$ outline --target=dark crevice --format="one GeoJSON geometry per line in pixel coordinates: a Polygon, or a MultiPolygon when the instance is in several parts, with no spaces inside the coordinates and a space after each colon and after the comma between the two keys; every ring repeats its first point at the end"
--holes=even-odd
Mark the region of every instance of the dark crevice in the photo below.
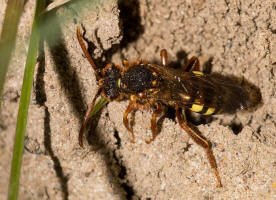
{"type": "Polygon", "coordinates": [[[252,115],[246,125],[251,126],[253,117],[252,115]]]}
{"type": "Polygon", "coordinates": [[[256,130],[256,133],[259,135],[261,131],[262,126],[258,126],[256,130]]]}
{"type": "Polygon", "coordinates": [[[121,158],[117,158],[115,155],[115,151],[114,148],[110,147],[105,141],[102,137],[102,134],[98,131],[96,131],[96,127],[98,123],[99,117],[99,115],[93,116],[93,120],[91,120],[90,127],[86,127],[88,128],[88,134],[87,140],[92,150],[97,152],[101,154],[102,158],[105,162],[107,167],[107,176],[109,177],[115,193],[120,195],[120,199],[126,199],[127,193],[127,192],[122,186],[122,180],[120,177],[124,176],[125,167],[121,162],[121,158]]]}
{"type": "Polygon", "coordinates": [[[44,106],[46,101],[47,101],[46,93],[45,88],[44,76],[45,70],[45,59],[44,46],[42,41],[40,44],[38,59],[37,58],[38,65],[35,82],[34,88],[35,96],[36,103],[41,106],[44,106]]]}
{"type": "Polygon", "coordinates": [[[265,121],[269,119],[272,119],[272,117],[268,112],[265,117],[265,118],[264,122],[265,121]]]}
{"type": "Polygon", "coordinates": [[[120,166],[120,171],[118,175],[119,178],[123,180],[125,177],[127,173],[126,174],[126,170],[125,166],[121,165],[120,166]]]}
{"type": "Polygon", "coordinates": [[[130,0],[126,1],[122,0],[118,0],[118,7],[120,11],[120,18],[122,26],[123,34],[123,38],[121,42],[121,48],[127,47],[129,43],[136,41],[139,37],[140,35],[144,33],[144,28],[141,23],[140,10],[139,0],[130,0]]]}
{"type": "Polygon", "coordinates": [[[118,174],[118,176],[121,180],[125,178],[126,174],[126,167],[125,166],[120,164],[120,160],[117,156],[115,150],[113,153],[113,158],[118,166],[120,166],[120,170],[118,174]]]}
{"type": "Polygon", "coordinates": [[[99,114],[98,116],[94,116],[92,122],[91,120],[90,127],[87,129],[89,130],[87,139],[89,144],[92,148],[92,150],[99,152],[102,156],[106,163],[108,176],[111,177],[111,184],[116,187],[114,187],[116,193],[120,195],[120,199],[130,199],[129,196],[132,196],[132,193],[130,192],[132,187],[128,184],[126,184],[126,176],[127,172],[126,168],[122,162],[121,157],[116,156],[116,149],[119,149],[120,145],[121,145],[121,141],[118,134],[118,131],[115,130],[114,135],[117,141],[115,144],[117,148],[115,149],[107,144],[106,143],[102,137],[102,135],[100,132],[96,131],[96,127],[98,123],[99,118],[99,114]]]}
{"type": "Polygon", "coordinates": [[[115,144],[119,150],[120,146],[121,148],[121,139],[120,139],[118,131],[115,129],[114,134],[114,136],[116,139],[117,140],[115,144]]]}
{"type": "Polygon", "coordinates": [[[126,198],[127,200],[131,200],[133,198],[135,193],[132,187],[130,186],[128,185],[130,184],[124,183],[121,185],[127,193],[126,198]]]}
{"type": "Polygon", "coordinates": [[[253,133],[253,136],[261,142],[265,142],[266,141],[266,137],[265,136],[261,134],[262,126],[261,125],[257,127],[256,132],[253,133]]]}
{"type": "Polygon", "coordinates": [[[47,187],[45,187],[45,191],[46,197],[47,200],[50,200],[50,196],[48,192],[47,187]]]}
{"type": "Polygon", "coordinates": [[[229,125],[235,135],[237,135],[242,131],[243,127],[242,123],[238,122],[234,122],[236,121],[233,122],[229,125]]]}
{"type": "Polygon", "coordinates": [[[188,142],[186,147],[184,147],[184,152],[188,152],[189,150],[189,149],[193,146],[189,143],[188,142]]]}
{"type": "Polygon", "coordinates": [[[54,165],[54,169],[58,178],[60,182],[61,187],[64,199],[67,200],[69,195],[68,188],[68,179],[64,174],[62,169],[61,164],[58,158],[54,153],[51,144],[51,136],[50,117],[50,113],[47,106],[46,107],[45,103],[47,100],[45,89],[44,75],[45,71],[45,56],[44,51],[43,40],[41,40],[39,52],[38,63],[39,61],[38,70],[36,75],[35,88],[35,97],[37,104],[44,107],[45,114],[44,121],[44,138],[45,154],[50,156],[52,160],[54,165]]]}
{"type": "Polygon", "coordinates": [[[119,178],[121,183],[120,185],[124,190],[126,192],[126,196],[125,196],[127,200],[128,200],[132,199],[135,195],[135,192],[133,188],[130,184],[126,179],[127,173],[126,167],[120,163],[120,159],[117,156],[115,150],[113,153],[113,157],[116,165],[119,166],[119,170],[118,177],[119,178]]]}
{"type": "Polygon", "coordinates": [[[47,107],[45,105],[45,109],[44,128],[44,143],[46,151],[46,155],[47,153],[51,158],[54,164],[54,169],[59,180],[61,185],[61,189],[63,193],[64,199],[67,200],[69,195],[68,186],[68,177],[64,175],[62,167],[58,157],[54,154],[51,143],[51,137],[50,118],[50,114],[47,107]]]}

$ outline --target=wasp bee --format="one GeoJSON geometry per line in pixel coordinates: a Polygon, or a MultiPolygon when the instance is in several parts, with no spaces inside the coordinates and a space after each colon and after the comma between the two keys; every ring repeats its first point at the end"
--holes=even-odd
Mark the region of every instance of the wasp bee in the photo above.
{"type": "Polygon", "coordinates": [[[148,143],[153,142],[158,133],[157,129],[156,120],[163,112],[165,106],[174,106],[176,117],[180,125],[189,135],[195,143],[201,146],[205,150],[208,160],[217,180],[218,187],[222,187],[221,179],[218,170],[214,155],[213,155],[210,142],[204,138],[192,128],[188,125],[185,115],[181,110],[186,108],[203,115],[210,115],[225,112],[231,112],[240,109],[244,109],[248,107],[249,95],[246,90],[232,82],[227,81],[215,75],[209,74],[204,74],[198,70],[200,67],[198,58],[192,57],[182,69],[174,69],[168,67],[167,51],[164,49],[160,51],[161,61],[161,65],[153,64],[142,61],[129,62],[125,59],[123,62],[124,67],[119,66],[112,63],[108,64],[101,70],[97,68],[87,50],[82,38],[80,27],[78,27],[77,32],[78,41],[84,53],[94,70],[97,81],[99,86],[95,96],[92,101],[87,112],[79,134],[79,143],[82,148],[83,144],[83,135],[91,112],[98,96],[102,96],[108,101],[119,101],[125,99],[129,99],[129,104],[124,113],[123,120],[124,125],[131,135],[131,141],[134,142],[135,137],[132,129],[129,124],[128,115],[138,109],[147,109],[154,108],[152,115],[150,127],[152,132],[152,139],[145,141],[148,143]]]}

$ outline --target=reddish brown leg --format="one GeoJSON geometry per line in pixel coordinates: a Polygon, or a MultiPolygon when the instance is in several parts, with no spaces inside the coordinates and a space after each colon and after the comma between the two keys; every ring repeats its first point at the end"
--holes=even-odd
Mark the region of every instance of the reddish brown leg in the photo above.
{"type": "Polygon", "coordinates": [[[123,59],[123,65],[127,68],[129,68],[129,61],[125,59],[124,61],[123,59]]]}
{"type": "Polygon", "coordinates": [[[198,58],[194,56],[193,58],[192,56],[191,60],[190,58],[183,68],[183,71],[187,72],[196,71],[200,71],[200,66],[198,58]]]}
{"type": "Polygon", "coordinates": [[[162,113],[163,109],[162,111],[162,106],[159,104],[157,104],[157,108],[156,109],[153,113],[152,115],[151,124],[152,138],[150,140],[146,140],[147,145],[148,144],[155,140],[156,136],[157,138],[158,133],[156,119],[157,115],[158,116],[162,113]]]}
{"type": "Polygon", "coordinates": [[[131,136],[132,137],[131,142],[134,143],[135,137],[133,131],[133,130],[134,129],[130,128],[128,119],[128,115],[133,111],[136,111],[137,110],[137,106],[136,103],[132,102],[130,102],[126,110],[125,111],[123,118],[123,121],[124,125],[129,132],[130,132],[131,136]]]}
{"type": "Polygon", "coordinates": [[[95,75],[97,79],[98,81],[99,79],[98,70],[94,62],[87,49],[83,41],[83,39],[81,35],[81,29],[78,25],[77,30],[77,38],[82,49],[84,53],[90,64],[94,70],[95,75]]]}
{"type": "Polygon", "coordinates": [[[98,90],[90,105],[89,106],[89,107],[85,115],[84,121],[81,127],[79,134],[79,144],[82,148],[83,146],[83,137],[85,129],[91,113],[94,105],[96,101],[96,99],[99,95],[100,94],[100,90],[98,90]]]}
{"type": "Polygon", "coordinates": [[[215,175],[217,179],[217,187],[222,187],[221,179],[219,174],[215,158],[212,152],[210,143],[206,140],[203,138],[188,126],[186,122],[182,120],[181,116],[179,112],[179,107],[180,106],[176,105],[176,116],[180,125],[189,135],[193,140],[196,143],[201,146],[205,150],[208,160],[215,175]]]}
{"type": "Polygon", "coordinates": [[[167,53],[166,49],[162,49],[160,52],[161,59],[161,63],[163,66],[168,67],[168,62],[167,53]]]}

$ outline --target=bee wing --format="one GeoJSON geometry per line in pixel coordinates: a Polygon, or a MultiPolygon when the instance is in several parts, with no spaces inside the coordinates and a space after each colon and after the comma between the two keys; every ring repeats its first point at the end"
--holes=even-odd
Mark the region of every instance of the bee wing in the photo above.
{"type": "MultiPolygon", "coordinates": [[[[238,109],[246,109],[249,105],[249,100],[250,102],[248,90],[247,91],[236,83],[231,79],[228,77],[223,76],[218,74],[209,74],[211,75],[206,75],[205,79],[210,82],[216,87],[217,95],[220,95],[222,98],[222,103],[221,107],[224,112],[230,112],[230,113],[235,111],[238,109]]],[[[199,77],[200,80],[203,77],[199,77]]]]}
{"type": "Polygon", "coordinates": [[[181,70],[177,70],[156,65],[151,65],[151,68],[161,77],[160,92],[156,95],[156,99],[168,104],[173,104],[173,102],[177,103],[183,106],[192,106],[193,104],[202,105],[209,107],[217,108],[224,112],[230,113],[234,112],[238,109],[243,109],[247,108],[249,97],[248,92],[243,88],[238,85],[227,77],[215,74],[205,75],[199,72],[198,73],[192,72],[182,72],[181,70]]]}

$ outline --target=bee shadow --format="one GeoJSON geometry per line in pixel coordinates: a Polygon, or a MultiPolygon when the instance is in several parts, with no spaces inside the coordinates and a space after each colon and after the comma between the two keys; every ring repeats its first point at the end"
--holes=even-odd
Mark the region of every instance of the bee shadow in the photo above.
{"type": "MultiPolygon", "coordinates": [[[[262,96],[260,90],[257,86],[243,78],[232,76],[227,76],[216,73],[212,73],[213,64],[212,66],[213,57],[210,57],[207,61],[201,64],[201,71],[205,74],[212,76],[213,78],[226,85],[231,86],[243,88],[245,92],[244,97],[246,99],[242,99],[242,94],[239,98],[243,101],[246,101],[246,108],[241,112],[253,112],[261,106],[263,105],[262,100],[262,96]],[[247,98],[248,95],[248,100],[247,98]]],[[[186,108],[185,113],[188,121],[195,125],[206,124],[210,123],[216,118],[211,115],[201,115],[197,113],[193,112],[186,108]]],[[[176,61],[169,62],[169,67],[180,70],[188,61],[188,54],[182,50],[176,53],[177,58],[176,61]]],[[[238,111],[238,107],[231,106],[231,96],[229,96],[229,106],[225,105],[223,113],[228,114],[233,114],[238,111]]],[[[232,121],[234,122],[228,125],[232,129],[235,134],[237,134],[241,131],[243,127],[240,122],[232,121]]],[[[166,117],[171,118],[169,119],[175,120],[175,110],[172,106],[167,109],[166,117]]]]}

